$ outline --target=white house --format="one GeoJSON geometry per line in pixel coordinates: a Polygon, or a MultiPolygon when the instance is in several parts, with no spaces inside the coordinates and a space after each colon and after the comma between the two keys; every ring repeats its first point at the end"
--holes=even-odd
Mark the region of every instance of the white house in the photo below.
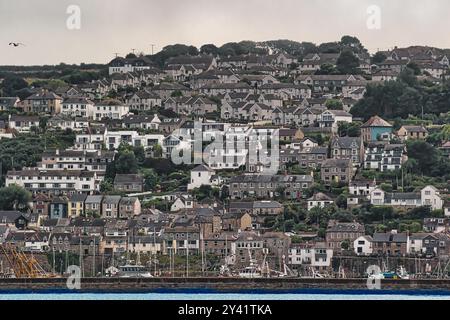
{"type": "Polygon", "coordinates": [[[191,182],[188,184],[187,189],[190,190],[201,187],[203,185],[207,186],[211,186],[212,184],[212,179],[215,174],[215,171],[211,169],[204,165],[200,165],[191,170],[191,182]]]}
{"type": "Polygon", "coordinates": [[[416,192],[404,193],[388,193],[378,188],[374,190],[370,193],[370,200],[372,205],[383,206],[405,207],[410,208],[424,206],[429,206],[433,210],[441,210],[443,207],[443,199],[441,198],[439,190],[432,186],[427,186],[420,191],[420,193],[416,192]]]}
{"type": "Polygon", "coordinates": [[[170,212],[176,212],[185,209],[193,209],[194,207],[194,202],[192,196],[188,195],[182,195],[178,196],[171,206],[170,212]]]}
{"type": "Polygon", "coordinates": [[[39,117],[37,116],[31,116],[13,115],[9,115],[9,119],[8,124],[10,129],[13,129],[18,131],[19,132],[30,132],[31,128],[34,127],[38,128],[39,126],[39,117]]]}
{"type": "Polygon", "coordinates": [[[325,208],[325,207],[333,204],[335,202],[330,197],[323,193],[320,192],[315,194],[310,198],[308,200],[307,208],[308,206],[308,211],[315,207],[321,208],[325,208]]]}
{"type": "Polygon", "coordinates": [[[109,74],[111,75],[115,73],[126,73],[131,72],[142,71],[146,69],[150,69],[150,62],[144,57],[131,58],[129,59],[121,57],[117,57],[111,61],[108,65],[109,69],[109,74]]]}
{"type": "Polygon", "coordinates": [[[327,249],[325,245],[316,244],[316,246],[312,248],[306,248],[295,246],[289,248],[288,255],[288,264],[294,266],[309,266],[317,270],[321,270],[326,269],[330,267],[333,256],[333,249],[327,249]]]}
{"type": "Polygon", "coordinates": [[[141,111],[146,110],[150,110],[154,108],[158,107],[162,105],[162,99],[158,95],[153,92],[145,90],[143,90],[135,93],[130,97],[127,100],[127,104],[130,108],[130,110],[139,110],[141,111]]]}
{"type": "Polygon", "coordinates": [[[107,132],[107,128],[103,127],[89,127],[81,133],[77,134],[75,140],[75,145],[71,148],[74,150],[101,150],[104,142],[105,142],[105,136],[107,132]]]}
{"type": "Polygon", "coordinates": [[[82,193],[91,194],[100,189],[99,184],[104,179],[96,174],[97,173],[81,170],[40,170],[36,168],[35,169],[18,171],[8,171],[5,184],[8,186],[15,184],[20,186],[33,193],[34,194],[44,192],[57,195],[65,194],[82,193]]]}
{"type": "Polygon", "coordinates": [[[421,200],[422,206],[430,206],[434,210],[440,210],[443,208],[444,202],[440,195],[440,193],[438,189],[433,186],[427,186],[421,190],[421,200]]]}
{"type": "Polygon", "coordinates": [[[444,213],[446,217],[449,217],[450,215],[450,203],[448,202],[447,201],[444,205],[444,213]]]}
{"type": "Polygon", "coordinates": [[[61,114],[66,115],[71,117],[75,117],[92,118],[94,110],[94,103],[90,100],[86,98],[82,97],[69,97],[62,102],[61,107],[61,114]]]}
{"type": "Polygon", "coordinates": [[[175,155],[181,158],[186,157],[187,153],[185,152],[192,152],[193,145],[191,140],[185,140],[184,137],[175,135],[176,134],[171,134],[163,139],[162,143],[163,155],[166,158],[171,158],[175,155]]]}
{"type": "Polygon", "coordinates": [[[349,113],[345,111],[341,110],[326,110],[321,114],[318,122],[319,122],[320,127],[330,127],[334,129],[335,130],[337,130],[339,122],[343,122],[352,123],[353,119],[352,115],[349,113]]]}
{"type": "Polygon", "coordinates": [[[377,188],[377,184],[375,180],[371,181],[367,180],[354,180],[349,182],[349,193],[350,195],[359,196],[366,196],[368,199],[371,193],[371,192],[377,188]]]}
{"type": "Polygon", "coordinates": [[[372,237],[367,235],[363,235],[354,240],[354,245],[353,243],[354,250],[357,255],[371,255],[373,251],[372,242],[372,237]]]}
{"type": "Polygon", "coordinates": [[[99,121],[105,118],[114,119],[121,119],[129,113],[130,107],[117,100],[108,100],[97,103],[93,108],[93,112],[92,117],[95,121],[99,121]]]}

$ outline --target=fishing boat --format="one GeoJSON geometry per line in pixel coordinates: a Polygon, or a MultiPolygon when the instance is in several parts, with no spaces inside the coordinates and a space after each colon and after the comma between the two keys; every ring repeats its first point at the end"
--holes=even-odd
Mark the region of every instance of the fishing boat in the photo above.
{"type": "Polygon", "coordinates": [[[249,261],[249,266],[246,267],[240,271],[239,270],[238,276],[241,278],[262,278],[263,274],[260,266],[258,266],[256,259],[253,259],[251,253],[250,249],[248,247],[249,261]]]}
{"type": "Polygon", "coordinates": [[[245,268],[239,272],[239,277],[242,278],[262,278],[263,276],[261,271],[258,267],[254,266],[250,266],[245,268]]]}
{"type": "Polygon", "coordinates": [[[150,272],[149,272],[145,266],[134,264],[125,264],[127,265],[119,266],[118,269],[118,274],[117,272],[118,277],[125,278],[149,278],[153,277],[150,272]]]}
{"type": "Polygon", "coordinates": [[[406,280],[410,279],[410,277],[408,273],[403,266],[400,266],[397,272],[390,271],[384,272],[377,274],[373,274],[369,275],[370,280],[371,279],[387,279],[400,280],[398,279],[406,280]]]}

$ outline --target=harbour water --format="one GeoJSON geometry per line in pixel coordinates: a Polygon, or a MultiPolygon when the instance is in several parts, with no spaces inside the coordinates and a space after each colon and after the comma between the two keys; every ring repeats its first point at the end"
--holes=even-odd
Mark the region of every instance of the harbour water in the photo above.
{"type": "Polygon", "coordinates": [[[0,300],[99,300],[157,300],[184,300],[188,301],[215,300],[250,300],[254,301],[275,300],[295,300],[299,301],[332,300],[411,300],[450,300],[450,292],[410,292],[404,293],[384,292],[380,293],[366,292],[344,292],[340,293],[336,292],[325,293],[321,292],[283,293],[184,293],[176,293],[0,293],[0,300]]]}

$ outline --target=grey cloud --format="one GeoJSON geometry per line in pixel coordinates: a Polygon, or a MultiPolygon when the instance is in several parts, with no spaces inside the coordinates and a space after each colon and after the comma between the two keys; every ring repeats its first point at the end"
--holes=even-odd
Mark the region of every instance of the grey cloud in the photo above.
{"type": "Polygon", "coordinates": [[[229,41],[252,40],[264,40],[284,38],[300,41],[311,41],[316,43],[338,40],[343,34],[351,34],[359,37],[370,50],[416,44],[450,47],[450,39],[443,30],[448,30],[450,23],[445,15],[450,8],[450,3],[446,0],[413,1],[407,0],[216,0],[42,0],[35,1],[22,0],[0,0],[0,64],[43,64],[91,62],[104,62],[109,60],[115,51],[125,55],[132,48],[148,52],[152,42],[160,49],[170,43],[184,43],[198,46],[205,43],[222,44],[229,41]],[[69,4],[78,4],[82,10],[82,30],[68,31],[65,24],[67,18],[66,9],[69,4]],[[379,5],[382,11],[382,30],[375,31],[366,29],[366,9],[371,4],[379,5]],[[20,41],[28,44],[16,50],[7,46],[8,41],[20,41]]]}

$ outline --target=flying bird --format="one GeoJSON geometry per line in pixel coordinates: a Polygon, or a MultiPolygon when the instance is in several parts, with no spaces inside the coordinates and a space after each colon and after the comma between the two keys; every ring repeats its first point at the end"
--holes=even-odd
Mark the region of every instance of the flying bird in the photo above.
{"type": "Polygon", "coordinates": [[[16,42],[11,42],[10,41],[9,46],[12,46],[17,47],[21,45],[25,46],[25,44],[16,42]]]}

